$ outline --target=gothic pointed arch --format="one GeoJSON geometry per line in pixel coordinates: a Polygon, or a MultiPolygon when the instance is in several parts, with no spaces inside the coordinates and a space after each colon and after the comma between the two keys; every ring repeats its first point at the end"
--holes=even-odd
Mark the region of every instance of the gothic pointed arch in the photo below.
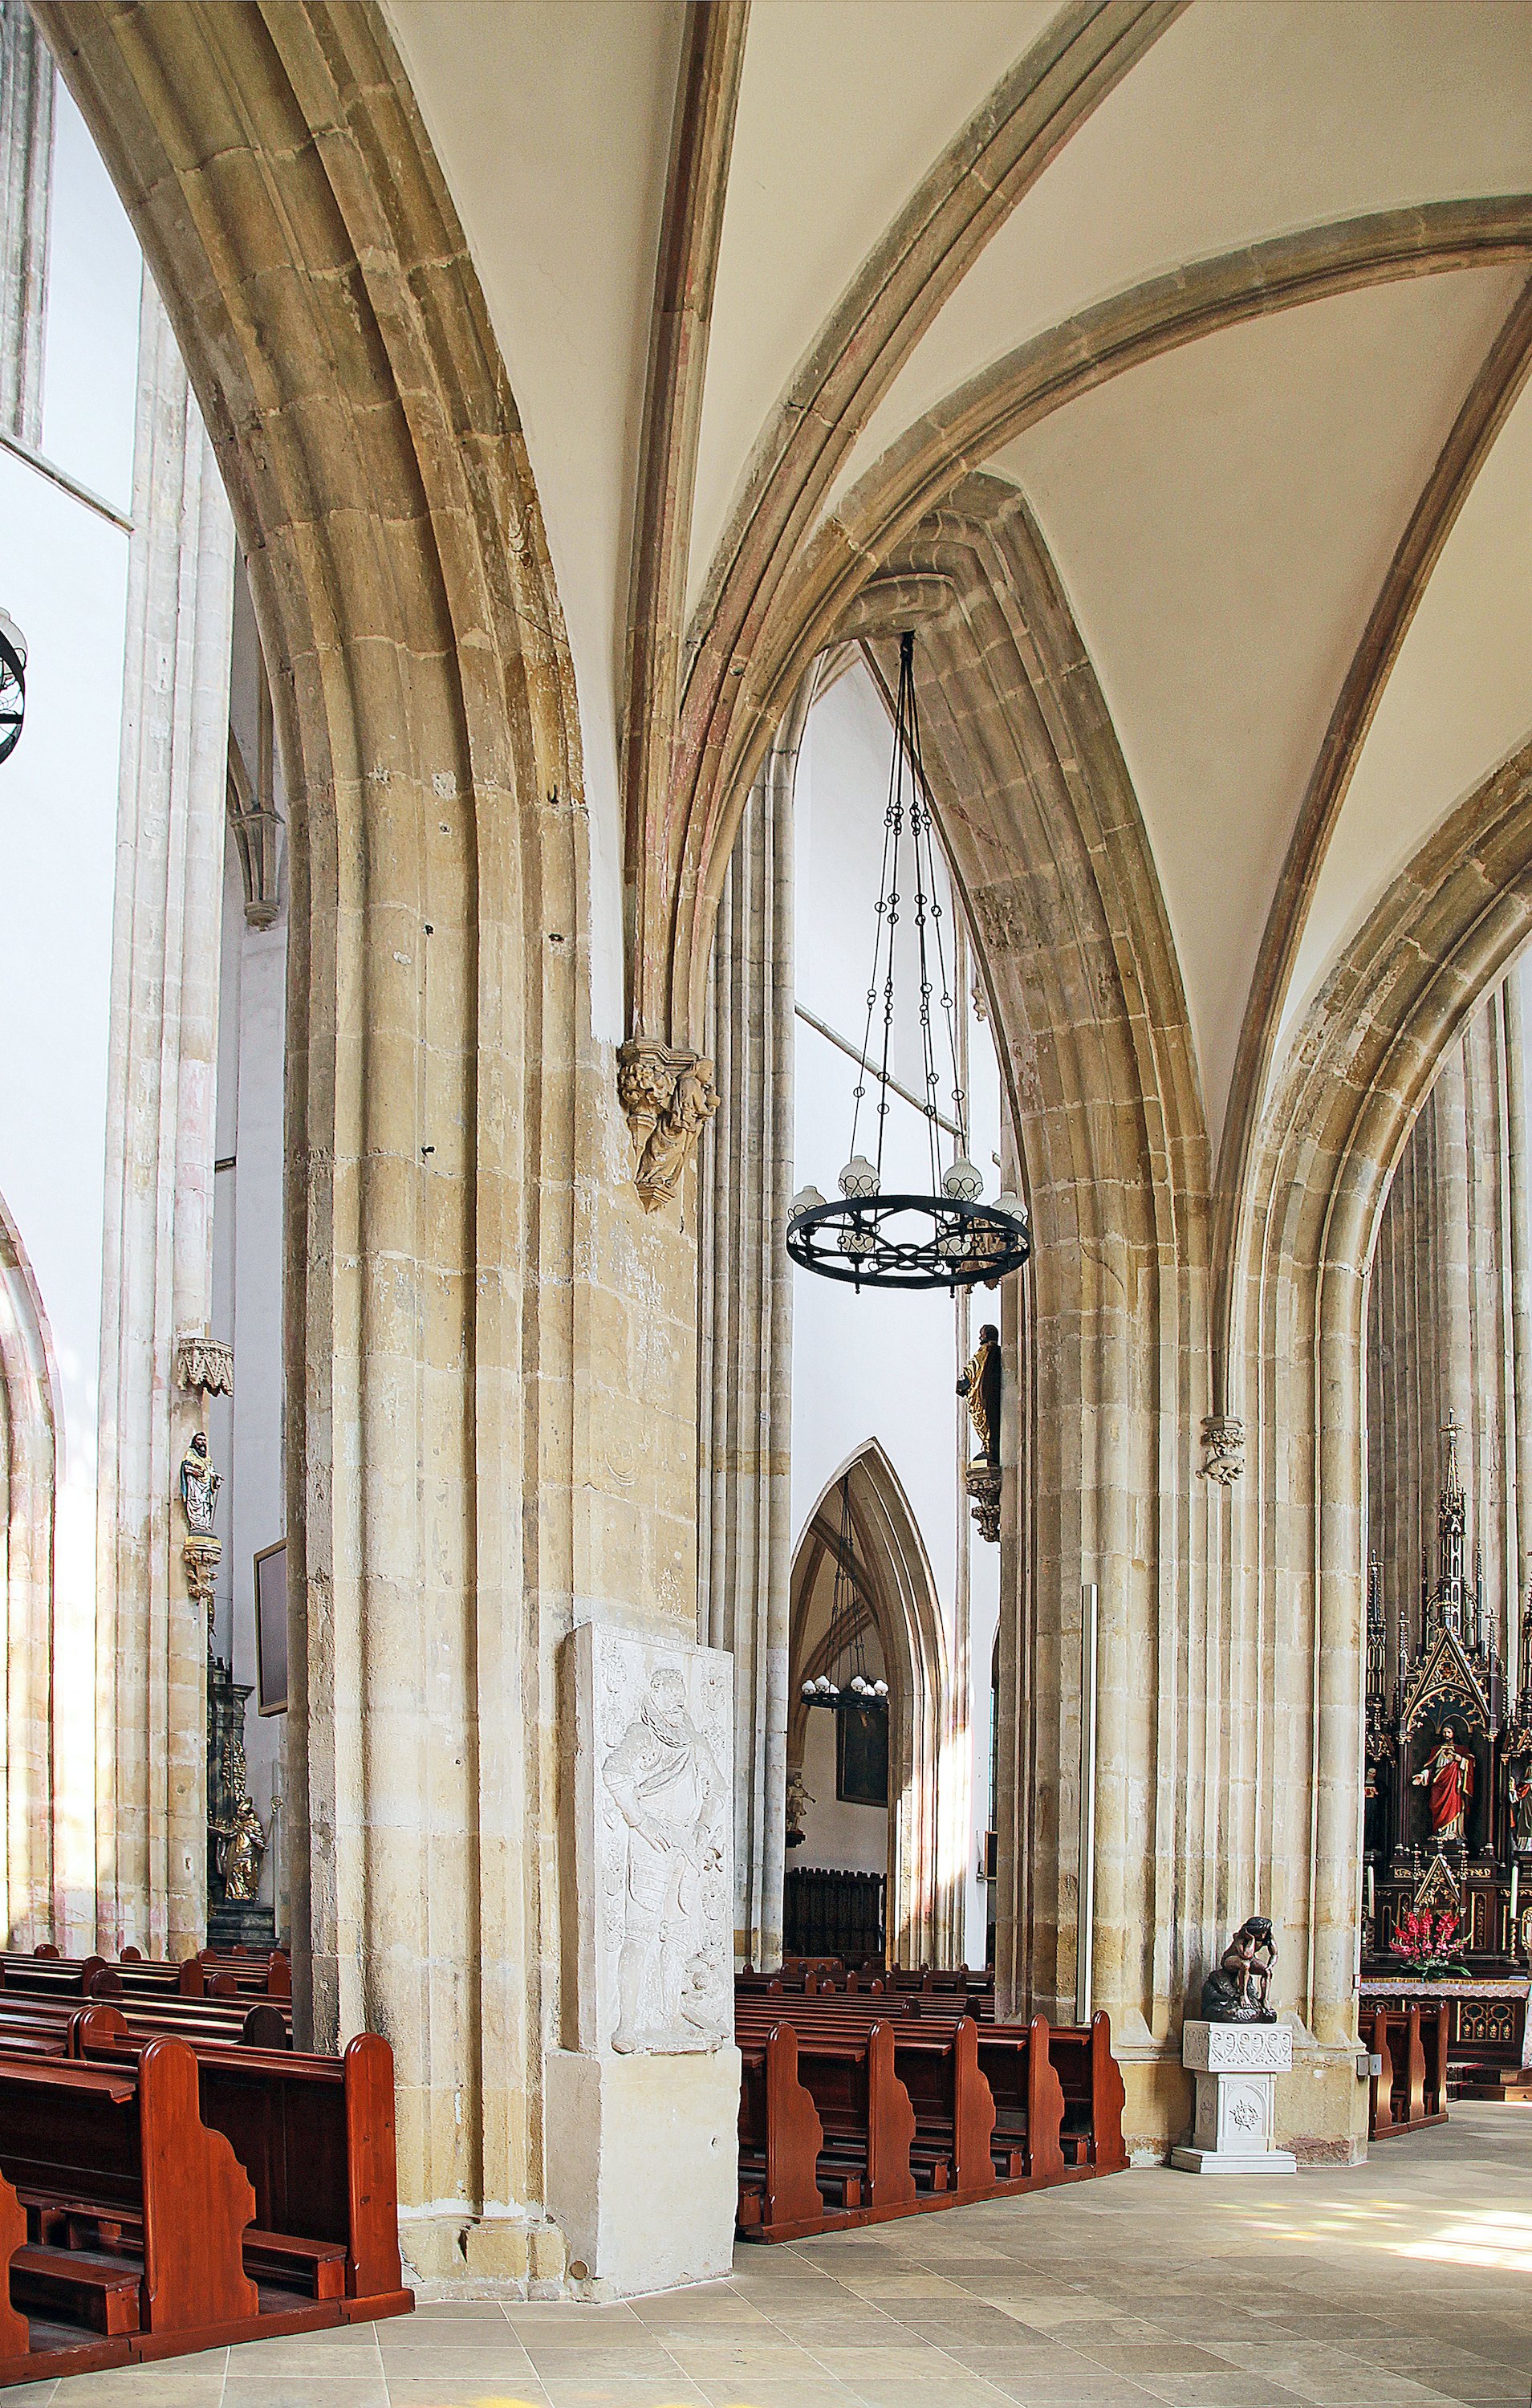
{"type": "Polygon", "coordinates": [[[1252,1745],[1267,1773],[1244,1802],[1242,1852],[1262,1872],[1261,1909],[1306,1937],[1299,1992],[1304,2018],[1320,2042],[1341,2053],[1354,2031],[1353,1975],[1360,1898],[1367,1282],[1388,1184],[1445,1053],[1532,933],[1532,744],[1519,750],[1456,807],[1381,899],[1309,1010],[1263,1117],[1237,1227],[1232,1361],[1240,1375],[1239,1405],[1252,1432],[1250,1469],[1236,1525],[1241,1569],[1231,1587],[1229,1644],[1241,1655],[1240,1687],[1251,1701],[1252,1745]]]}
{"type": "MultiPolygon", "coordinates": [[[[271,680],[292,837],[285,1240],[292,1697],[287,1822],[299,2013],[322,2043],[370,2022],[395,2048],[401,2195],[422,2268],[467,2215],[544,2198],[540,2068],[552,2034],[557,1876],[531,1836],[554,1774],[553,1643],[539,1623],[574,1583],[574,1288],[567,1275],[579,1079],[587,1074],[583,805],[570,661],[523,436],[462,231],[379,7],[324,0],[101,7],[52,0],[36,12],[134,222],[176,331],[235,510],[271,680]],[[499,1734],[494,1764],[480,1758],[480,1729],[499,1734]]],[[[132,1732],[102,1732],[104,1782],[135,1783],[132,1732]]]]}
{"type": "Polygon", "coordinates": [[[838,1498],[842,1481],[847,1484],[854,1568],[861,1599],[878,1635],[890,1684],[890,1779],[887,1932],[890,1956],[902,1964],[960,1962],[965,1836],[950,1846],[942,1783],[942,1753],[954,1706],[945,1627],[924,1543],[903,1486],[881,1441],[872,1437],[836,1471],[809,1515],[792,1564],[788,1756],[800,1762],[809,1709],[798,1694],[804,1680],[825,1667],[804,1642],[809,1606],[823,1575],[830,1578],[840,1548],[838,1498]]]}

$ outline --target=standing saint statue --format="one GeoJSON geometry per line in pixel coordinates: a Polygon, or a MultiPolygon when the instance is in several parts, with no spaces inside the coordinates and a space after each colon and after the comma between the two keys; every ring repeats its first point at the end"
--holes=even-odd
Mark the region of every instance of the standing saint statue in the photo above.
{"type": "Polygon", "coordinates": [[[189,1530],[195,1536],[211,1536],[217,1496],[222,1481],[209,1461],[206,1435],[198,1429],[193,1436],[179,1469],[180,1493],[189,1530]]]}
{"type": "Polygon", "coordinates": [[[1532,1857],[1532,1756],[1524,1756],[1510,1767],[1508,1788],[1509,1801],[1511,1812],[1511,1831],[1513,1851],[1519,1856],[1532,1857]]]}
{"type": "Polygon", "coordinates": [[[1000,1459],[1000,1415],[1002,1364],[998,1327],[986,1324],[980,1328],[978,1344],[956,1385],[956,1393],[966,1398],[981,1452],[973,1458],[977,1464],[998,1467],[1000,1459]]]}
{"type": "Polygon", "coordinates": [[[1473,1793],[1475,1768],[1471,1753],[1458,1745],[1453,1722],[1442,1724],[1436,1749],[1413,1778],[1414,1787],[1428,1787],[1427,1802],[1433,1837],[1462,1841],[1465,1835],[1466,1816],[1473,1793]]]}

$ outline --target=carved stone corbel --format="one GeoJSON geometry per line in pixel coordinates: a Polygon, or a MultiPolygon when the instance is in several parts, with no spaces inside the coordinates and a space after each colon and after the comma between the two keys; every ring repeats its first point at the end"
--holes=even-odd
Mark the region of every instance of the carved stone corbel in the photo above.
{"type": "Polygon", "coordinates": [[[618,1054],[618,1094],[637,1154],[635,1182],[646,1212],[669,1201],[678,1192],[703,1125],[718,1108],[719,1094],[712,1082],[712,1062],[686,1049],[671,1048],[652,1039],[639,1038],[625,1042],[618,1054]]]}
{"type": "Polygon", "coordinates": [[[209,1645],[211,1641],[217,1569],[222,1557],[222,1542],[216,1536],[193,1535],[183,1540],[182,1555],[191,1600],[203,1606],[208,1616],[209,1645]]]}
{"type": "Polygon", "coordinates": [[[280,843],[283,822],[269,796],[258,793],[251,778],[233,729],[229,730],[225,810],[239,856],[245,893],[245,915],[248,925],[262,930],[274,924],[279,907],[280,843]]]}
{"type": "Polygon", "coordinates": [[[175,1374],[178,1386],[208,1396],[222,1394],[232,1398],[234,1391],[234,1352],[232,1344],[197,1333],[186,1333],[178,1338],[175,1359],[175,1374]]]}
{"type": "Polygon", "coordinates": [[[1201,1440],[1205,1454],[1200,1474],[1227,1487],[1243,1473],[1245,1451],[1245,1426],[1240,1418],[1225,1415],[1204,1416],[1201,1426],[1201,1440]]]}
{"type": "Polygon", "coordinates": [[[1002,1470],[998,1466],[975,1461],[965,1468],[965,1482],[971,1505],[972,1518],[981,1537],[990,1543],[999,1543],[1000,1532],[1002,1470]]]}

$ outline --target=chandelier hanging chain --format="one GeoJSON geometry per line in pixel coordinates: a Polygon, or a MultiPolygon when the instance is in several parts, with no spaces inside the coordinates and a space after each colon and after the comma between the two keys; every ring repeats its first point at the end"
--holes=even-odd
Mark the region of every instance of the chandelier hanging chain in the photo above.
{"type": "Polygon", "coordinates": [[[946,1022],[952,1077],[953,1119],[959,1130],[958,1152],[966,1157],[968,1146],[966,1094],[961,1080],[954,999],[947,973],[942,926],[943,914],[936,867],[934,821],[923,767],[919,722],[914,701],[913,633],[908,630],[901,637],[896,748],[909,753],[911,771],[910,816],[915,855],[917,924],[920,933],[920,1007],[933,1187],[939,1186],[938,1078],[930,1017],[931,984],[927,963],[925,930],[928,911],[940,986],[938,1003],[946,1022]],[[921,844],[923,837],[925,856],[924,876],[921,865],[921,844]]]}
{"type": "MultiPolygon", "coordinates": [[[[851,1157],[839,1174],[840,1201],[829,1201],[811,1184],[801,1188],[789,1210],[785,1241],[790,1257],[803,1268],[856,1286],[916,1290],[994,1285],[1027,1261],[1032,1246],[1025,1205],[1007,1191],[984,1203],[982,1175],[968,1156],[967,1098],[962,1072],[954,979],[949,977],[933,811],[923,760],[913,666],[913,634],[902,633],[871,974],[852,1115],[851,1157]],[[907,769],[909,777],[909,830],[912,856],[914,939],[923,1098],[911,1097],[926,1125],[931,1189],[925,1194],[883,1192],[884,1143],[894,1086],[894,1036],[907,769]],[[940,1171],[939,1082],[932,1021],[933,995],[945,1019],[951,1056],[957,1154],[944,1174],[940,1171]],[[856,1150],[869,1072],[879,1086],[876,1162],[856,1150]],[[872,1054],[873,1028],[881,1000],[882,1008],[881,1046],[876,1069],[872,1054]]],[[[817,1702],[826,1703],[834,1684],[823,1683],[817,1702]]]]}

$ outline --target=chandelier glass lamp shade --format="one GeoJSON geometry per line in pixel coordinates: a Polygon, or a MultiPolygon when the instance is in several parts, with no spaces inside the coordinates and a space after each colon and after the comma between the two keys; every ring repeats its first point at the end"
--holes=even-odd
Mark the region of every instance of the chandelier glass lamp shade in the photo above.
{"type": "Polygon", "coordinates": [[[883,1678],[868,1678],[862,1635],[867,1621],[855,1568],[849,1475],[842,1475],[836,1570],[830,1619],[824,1648],[825,1670],[804,1680],[799,1693],[808,1705],[838,1710],[887,1711],[889,1685],[883,1678]]]}
{"type": "Polygon", "coordinates": [[[895,729],[871,976],[847,1162],[838,1178],[839,1200],[828,1200],[812,1185],[800,1190],[789,1209],[785,1247],[801,1268],[857,1286],[921,1290],[993,1285],[1027,1260],[1032,1244],[1026,1207],[1010,1193],[984,1202],[981,1174],[968,1157],[966,1096],[960,1075],[954,984],[948,968],[949,943],[936,870],[934,829],[922,758],[913,670],[913,635],[902,634],[895,729]],[[910,880],[913,954],[930,1182],[928,1192],[884,1192],[884,1140],[889,1118],[895,1022],[895,960],[906,879],[910,880]],[[943,1173],[940,1165],[941,1115],[932,1016],[933,996],[944,1021],[951,1063],[955,1156],[943,1173]],[[872,1159],[858,1149],[869,1072],[877,1091],[872,1159]]]}
{"type": "Polygon", "coordinates": [[[21,629],[6,611],[0,610],[0,764],[9,757],[20,739],[24,716],[26,644],[21,629]]]}

